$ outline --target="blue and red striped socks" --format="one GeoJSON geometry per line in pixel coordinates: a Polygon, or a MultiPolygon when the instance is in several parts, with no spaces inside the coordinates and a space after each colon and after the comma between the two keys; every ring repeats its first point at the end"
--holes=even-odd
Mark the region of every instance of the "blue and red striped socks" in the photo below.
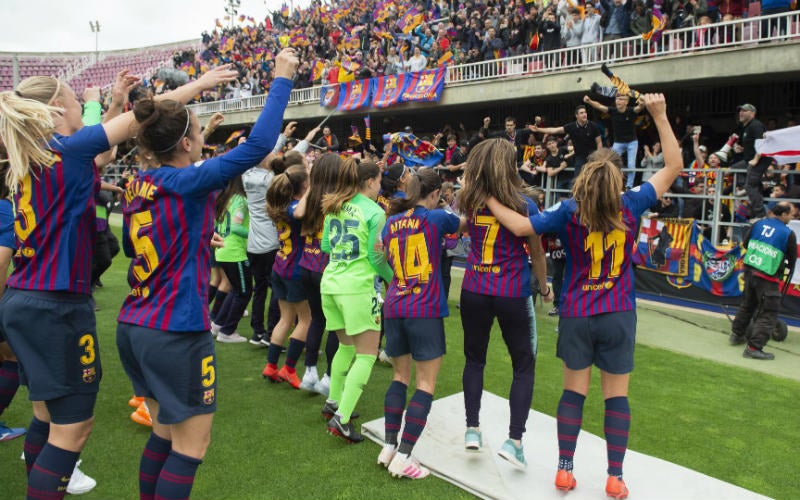
{"type": "Polygon", "coordinates": [[[27,495],[28,499],[51,500],[63,499],[76,463],[81,452],[73,452],[59,448],[47,442],[30,471],[28,478],[27,495]]]}
{"type": "Polygon", "coordinates": [[[424,429],[426,424],[428,415],[432,406],[433,395],[417,389],[408,404],[405,419],[405,424],[402,435],[398,453],[402,454],[409,455],[424,429]]]}
{"type": "Polygon", "coordinates": [[[160,473],[169,455],[171,448],[171,441],[162,438],[151,432],[150,437],[142,453],[139,470],[139,478],[140,500],[154,500],[156,489],[160,473]]]}
{"type": "Polygon", "coordinates": [[[0,366],[0,416],[10,404],[16,393],[19,386],[18,363],[15,361],[4,360],[0,366]]]}
{"type": "Polygon", "coordinates": [[[622,465],[627,447],[630,424],[630,411],[628,397],[615,397],[605,400],[605,415],[604,428],[607,446],[608,466],[607,474],[620,477],[622,476],[622,465]]]}
{"type": "Polygon", "coordinates": [[[307,342],[293,338],[290,338],[285,361],[285,366],[289,369],[290,373],[295,371],[296,364],[304,349],[307,342]]]}
{"type": "Polygon", "coordinates": [[[27,432],[24,447],[23,446],[26,465],[26,470],[29,475],[32,468],[43,448],[47,442],[49,436],[50,424],[39,420],[34,416],[32,419],[27,432]]]}
{"type": "Polygon", "coordinates": [[[406,405],[407,393],[407,385],[397,381],[392,381],[385,395],[384,405],[385,419],[385,444],[398,445],[398,437],[402,424],[403,413],[406,405]]]}
{"type": "Polygon", "coordinates": [[[559,463],[558,468],[569,471],[573,471],[573,462],[578,436],[581,429],[583,408],[585,400],[585,396],[569,390],[564,390],[559,403],[557,411],[557,428],[559,448],[559,463]]]}
{"type": "Polygon", "coordinates": [[[197,468],[203,461],[176,452],[172,450],[169,455],[160,472],[154,498],[156,500],[181,500],[188,499],[190,496],[197,468]]]}

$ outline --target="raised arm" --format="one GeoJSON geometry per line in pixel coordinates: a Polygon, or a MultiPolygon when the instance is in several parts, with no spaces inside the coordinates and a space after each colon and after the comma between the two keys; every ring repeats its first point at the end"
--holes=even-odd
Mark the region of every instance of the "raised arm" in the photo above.
{"type": "Polygon", "coordinates": [[[657,172],[648,180],[653,186],[659,198],[668,190],[683,168],[683,163],[678,142],[671,128],[666,112],[666,103],[663,94],[645,94],[643,98],[648,111],[651,115],[658,131],[664,158],[665,166],[657,172]]]}
{"type": "Polygon", "coordinates": [[[224,121],[224,117],[222,113],[217,112],[213,114],[205,128],[203,129],[202,134],[204,140],[207,140],[214,132],[224,121]]]}
{"type": "Polygon", "coordinates": [[[608,107],[598,102],[593,100],[586,94],[583,99],[584,103],[599,111],[603,113],[608,113],[608,107]]]}
{"type": "Polygon", "coordinates": [[[534,132],[553,135],[561,135],[565,134],[564,127],[539,127],[535,125],[528,125],[528,129],[534,132]]]}
{"type": "MultiPolygon", "coordinates": [[[[205,90],[213,88],[220,84],[238,77],[238,71],[229,69],[231,65],[223,65],[207,72],[199,79],[191,82],[173,91],[154,97],[155,100],[171,99],[186,104],[197,94],[205,90]]],[[[135,135],[135,120],[132,110],[102,124],[110,147],[127,140],[135,135]]]]}

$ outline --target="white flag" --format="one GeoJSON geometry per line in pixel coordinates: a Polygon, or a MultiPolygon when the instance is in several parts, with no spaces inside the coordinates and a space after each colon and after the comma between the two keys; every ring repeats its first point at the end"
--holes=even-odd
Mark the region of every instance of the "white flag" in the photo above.
{"type": "Polygon", "coordinates": [[[762,156],[766,156],[774,158],[779,165],[800,162],[800,126],[792,127],[767,132],[764,139],[756,139],[755,144],[756,152],[762,156]]]}

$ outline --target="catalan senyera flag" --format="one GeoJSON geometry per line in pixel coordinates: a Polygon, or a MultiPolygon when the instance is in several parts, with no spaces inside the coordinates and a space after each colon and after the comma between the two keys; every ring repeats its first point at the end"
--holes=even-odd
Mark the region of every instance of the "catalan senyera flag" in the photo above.
{"type": "Polygon", "coordinates": [[[448,63],[453,59],[453,55],[452,51],[448,50],[438,59],[437,64],[438,65],[440,66],[448,63]]]}
{"type": "Polygon", "coordinates": [[[689,268],[689,245],[694,219],[679,219],[675,218],[651,219],[644,217],[641,220],[637,247],[634,256],[634,263],[638,266],[653,271],[669,275],[686,276],[689,268]]]}

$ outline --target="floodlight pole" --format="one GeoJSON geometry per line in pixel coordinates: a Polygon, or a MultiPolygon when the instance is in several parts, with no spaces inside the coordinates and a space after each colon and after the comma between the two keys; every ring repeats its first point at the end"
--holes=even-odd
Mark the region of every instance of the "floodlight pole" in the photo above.
{"type": "Polygon", "coordinates": [[[99,62],[99,35],[101,28],[101,26],[98,20],[92,21],[90,19],[89,23],[91,31],[95,34],[95,63],[99,62]]]}
{"type": "Polygon", "coordinates": [[[236,16],[237,16],[239,7],[241,6],[241,0],[225,0],[225,11],[229,18],[229,27],[233,28],[236,16]]]}

